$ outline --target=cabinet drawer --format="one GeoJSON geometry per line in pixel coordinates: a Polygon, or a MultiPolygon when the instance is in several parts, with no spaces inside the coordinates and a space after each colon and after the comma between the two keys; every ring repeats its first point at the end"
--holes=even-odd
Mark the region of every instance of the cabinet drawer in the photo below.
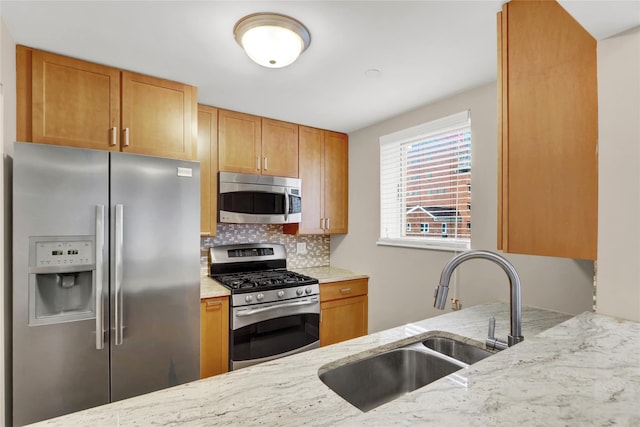
{"type": "Polygon", "coordinates": [[[325,301],[362,295],[366,295],[368,292],[368,279],[364,278],[365,279],[359,279],[320,284],[320,296],[321,302],[325,301]]]}

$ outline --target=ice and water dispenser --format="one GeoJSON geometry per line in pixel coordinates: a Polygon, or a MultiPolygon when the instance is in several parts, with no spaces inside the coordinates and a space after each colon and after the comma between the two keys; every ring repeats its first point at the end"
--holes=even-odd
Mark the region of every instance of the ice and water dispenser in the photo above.
{"type": "Polygon", "coordinates": [[[95,264],[94,236],[75,236],[49,237],[31,237],[29,255],[29,325],[41,325],[95,318],[94,288],[95,264]]]}

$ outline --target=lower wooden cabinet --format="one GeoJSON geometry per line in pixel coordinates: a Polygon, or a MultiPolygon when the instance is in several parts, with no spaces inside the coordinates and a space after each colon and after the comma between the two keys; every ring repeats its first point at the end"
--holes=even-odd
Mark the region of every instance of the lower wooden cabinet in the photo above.
{"type": "Polygon", "coordinates": [[[325,346],[368,334],[368,278],[321,284],[320,289],[321,314],[320,319],[320,345],[325,346]]]}
{"type": "Polygon", "coordinates": [[[229,315],[229,308],[228,297],[219,297],[215,298],[201,299],[201,345],[200,356],[201,360],[200,377],[204,378],[227,372],[228,368],[229,315]]]}

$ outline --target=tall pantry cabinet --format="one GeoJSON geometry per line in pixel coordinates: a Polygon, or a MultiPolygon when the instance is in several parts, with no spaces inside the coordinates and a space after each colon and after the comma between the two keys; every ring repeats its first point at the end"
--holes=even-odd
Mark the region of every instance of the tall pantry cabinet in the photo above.
{"type": "Polygon", "coordinates": [[[597,236],[597,87],[596,40],[555,1],[534,1],[514,0],[505,4],[498,16],[498,109],[499,151],[498,248],[505,252],[596,260],[597,236]]]}
{"type": "Polygon", "coordinates": [[[217,231],[217,192],[218,156],[218,108],[198,104],[198,160],[200,161],[201,189],[201,203],[200,205],[201,213],[200,217],[201,221],[201,236],[215,236],[217,231]]]}

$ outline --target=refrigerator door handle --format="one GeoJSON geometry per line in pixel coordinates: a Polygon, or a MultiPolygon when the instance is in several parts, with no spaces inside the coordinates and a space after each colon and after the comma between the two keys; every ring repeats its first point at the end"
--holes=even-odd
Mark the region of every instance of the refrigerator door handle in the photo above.
{"type": "Polygon", "coordinates": [[[95,309],[96,323],[95,327],[96,339],[96,349],[100,350],[104,349],[104,319],[103,276],[103,255],[105,234],[104,229],[105,205],[96,205],[95,242],[95,260],[96,264],[95,271],[95,309]]]}
{"type": "Polygon", "coordinates": [[[122,255],[123,249],[123,205],[118,203],[115,207],[115,345],[122,345],[123,341],[123,297],[122,288],[123,266],[123,259],[122,255]]]}

